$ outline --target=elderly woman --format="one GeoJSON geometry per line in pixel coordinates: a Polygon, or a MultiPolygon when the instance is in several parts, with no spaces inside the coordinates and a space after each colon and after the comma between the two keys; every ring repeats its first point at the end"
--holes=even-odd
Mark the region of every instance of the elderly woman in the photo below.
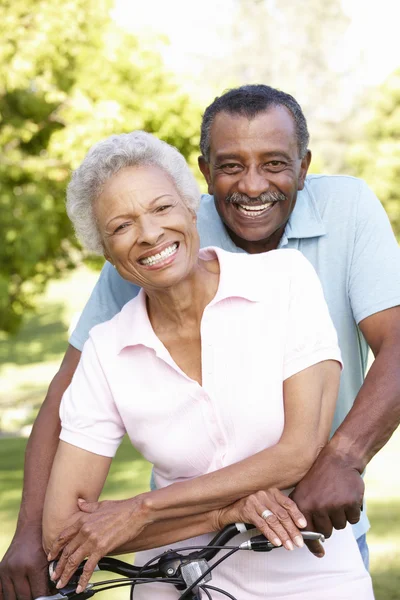
{"type": "MultiPolygon", "coordinates": [[[[184,545],[207,544],[214,530],[240,519],[253,522],[273,543],[294,551],[287,553],[281,549],[269,554],[241,553],[221,564],[212,576],[216,584],[245,600],[256,598],[366,600],[373,597],[370,578],[366,572],[350,528],[335,533],[326,544],[326,556],[320,561],[303,546],[298,529],[307,523],[295,505],[280,491],[295,485],[304,476],[328,438],[340,376],[340,352],[321,289],[313,269],[298,251],[280,250],[257,255],[232,255],[214,247],[200,251],[195,213],[201,195],[184,159],[176,150],[143,131],[112,137],[94,146],[74,175],[68,189],[68,211],[79,237],[89,249],[103,254],[125,279],[143,288],[112,320],[93,328],[72,382],[61,404],[62,432],[46,496],[43,527],[44,546],[51,559],[62,553],[56,573],[59,588],[68,581],[75,563],[89,557],[79,585],[84,587],[99,558],[105,554],[137,550],[136,561],[141,565],[162,550],[148,550],[185,539],[184,545]],[[157,490],[122,501],[96,503],[105,481],[110,463],[125,432],[144,457],[153,463],[157,490]],[[266,508],[274,514],[264,520],[266,508]]],[[[134,599],[177,598],[177,590],[152,584],[135,588],[134,599]]]]}

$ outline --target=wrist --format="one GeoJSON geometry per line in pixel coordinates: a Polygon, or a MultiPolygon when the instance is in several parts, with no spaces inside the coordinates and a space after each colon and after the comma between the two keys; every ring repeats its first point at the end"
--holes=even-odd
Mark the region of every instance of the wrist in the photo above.
{"type": "Polygon", "coordinates": [[[219,531],[224,528],[224,526],[228,523],[225,523],[223,517],[225,512],[223,508],[221,509],[217,509],[213,510],[208,513],[208,519],[210,530],[211,531],[219,531]]]}
{"type": "Polygon", "coordinates": [[[320,456],[340,463],[347,468],[352,468],[356,470],[361,474],[365,469],[367,462],[361,451],[357,447],[354,438],[347,435],[339,431],[338,430],[321,452],[320,456]]]}
{"type": "Polygon", "coordinates": [[[29,518],[29,519],[24,516],[19,516],[16,527],[15,531],[16,535],[21,534],[25,534],[27,533],[33,536],[33,535],[37,534],[40,538],[42,534],[42,515],[34,518],[29,518]]]}
{"type": "Polygon", "coordinates": [[[131,499],[132,505],[132,512],[135,518],[139,515],[142,521],[147,525],[151,524],[161,519],[158,518],[157,511],[154,503],[153,492],[145,492],[131,499]]]}

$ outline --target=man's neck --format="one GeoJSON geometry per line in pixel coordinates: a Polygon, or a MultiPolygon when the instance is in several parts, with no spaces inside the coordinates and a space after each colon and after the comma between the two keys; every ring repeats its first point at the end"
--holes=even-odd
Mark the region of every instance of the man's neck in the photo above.
{"type": "Polygon", "coordinates": [[[262,253],[277,249],[284,232],[286,226],[284,226],[272,234],[269,238],[261,240],[253,241],[246,240],[237,236],[236,234],[227,228],[226,229],[229,236],[231,238],[235,245],[242,249],[246,252],[250,254],[255,254],[262,253]]]}

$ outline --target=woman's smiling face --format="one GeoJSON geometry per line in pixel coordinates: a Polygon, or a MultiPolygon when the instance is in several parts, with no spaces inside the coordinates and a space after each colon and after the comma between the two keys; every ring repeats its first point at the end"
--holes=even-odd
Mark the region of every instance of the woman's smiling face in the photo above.
{"type": "Polygon", "coordinates": [[[197,261],[199,245],[195,213],[189,209],[181,198],[171,178],[160,168],[156,166],[124,167],[108,180],[94,206],[95,215],[103,243],[105,257],[115,266],[122,277],[148,290],[164,289],[173,286],[190,274],[197,261]]]}

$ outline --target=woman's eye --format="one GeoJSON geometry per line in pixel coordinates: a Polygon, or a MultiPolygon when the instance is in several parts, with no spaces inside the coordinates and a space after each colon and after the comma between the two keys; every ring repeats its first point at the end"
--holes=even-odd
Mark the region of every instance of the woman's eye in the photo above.
{"type": "Polygon", "coordinates": [[[117,232],[121,231],[126,228],[129,224],[130,223],[123,223],[119,225],[114,231],[114,233],[119,233],[117,232]]]}
{"type": "Polygon", "coordinates": [[[170,205],[163,205],[159,207],[156,210],[156,212],[162,212],[166,210],[172,206],[170,205]]]}

